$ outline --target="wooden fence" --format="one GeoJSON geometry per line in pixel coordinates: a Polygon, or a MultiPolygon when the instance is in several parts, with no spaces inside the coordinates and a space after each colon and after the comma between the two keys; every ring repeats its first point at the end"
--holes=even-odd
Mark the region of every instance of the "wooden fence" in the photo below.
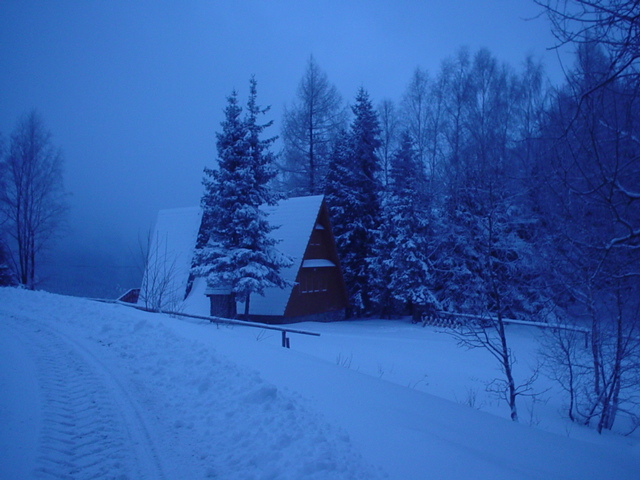
{"type": "MultiPolygon", "coordinates": [[[[498,318],[477,315],[440,311],[436,311],[431,314],[423,314],[421,319],[423,326],[430,325],[447,328],[456,328],[468,323],[473,322],[482,327],[486,327],[496,323],[498,318]]],[[[587,328],[564,324],[536,322],[506,318],[501,319],[504,324],[531,326],[544,329],[551,329],[573,331],[584,335],[585,343],[585,349],[589,342],[590,330],[587,328]]]]}

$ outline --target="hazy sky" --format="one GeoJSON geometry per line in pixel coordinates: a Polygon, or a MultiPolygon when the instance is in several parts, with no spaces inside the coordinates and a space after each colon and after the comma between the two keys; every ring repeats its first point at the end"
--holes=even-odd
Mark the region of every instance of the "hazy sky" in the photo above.
{"type": "Polygon", "coordinates": [[[436,74],[441,61],[464,45],[474,50],[485,46],[498,58],[518,68],[528,53],[543,61],[553,79],[561,79],[556,54],[545,50],[554,43],[545,17],[534,19],[540,10],[531,0],[453,0],[226,1],[51,1],[3,0],[0,4],[0,131],[6,141],[18,117],[34,107],[39,111],[65,156],[65,185],[72,194],[69,238],[94,245],[116,245],[136,242],[138,233],[146,231],[153,223],[158,209],[196,205],[202,193],[201,181],[203,167],[216,161],[215,140],[228,94],[236,87],[244,103],[251,74],[257,77],[259,103],[272,106],[270,118],[276,122],[270,134],[278,134],[282,106],[292,100],[310,54],[350,103],[361,85],[369,91],[375,104],[383,98],[399,99],[417,65],[436,74]]]}

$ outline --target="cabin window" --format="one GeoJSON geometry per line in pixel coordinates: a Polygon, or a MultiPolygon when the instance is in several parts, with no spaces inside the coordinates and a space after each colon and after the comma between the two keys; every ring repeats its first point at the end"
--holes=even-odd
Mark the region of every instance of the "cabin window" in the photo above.
{"type": "Polygon", "coordinates": [[[300,293],[320,293],[328,291],[329,279],[328,270],[325,268],[308,268],[303,271],[300,278],[299,289],[300,287],[300,293]]]}

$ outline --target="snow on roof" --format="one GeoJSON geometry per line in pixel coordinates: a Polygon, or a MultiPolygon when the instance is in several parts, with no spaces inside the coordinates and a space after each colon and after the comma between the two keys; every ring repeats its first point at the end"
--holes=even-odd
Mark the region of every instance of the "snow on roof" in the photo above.
{"type": "Polygon", "coordinates": [[[337,266],[333,262],[327,259],[308,259],[303,261],[302,268],[312,268],[333,267],[337,266]]]}
{"type": "MultiPolygon", "coordinates": [[[[269,215],[269,221],[272,226],[278,227],[272,232],[272,236],[279,241],[277,248],[293,260],[292,266],[282,270],[281,275],[289,284],[289,288],[281,289],[276,287],[265,289],[265,296],[252,295],[250,302],[250,314],[257,315],[283,316],[297,275],[301,266],[304,254],[315,225],[323,198],[322,194],[317,196],[295,197],[281,201],[276,207],[269,207],[265,209],[269,215]]],[[[243,304],[238,304],[238,312],[242,312],[243,304]]]]}
{"type": "Polygon", "coordinates": [[[138,303],[144,306],[166,310],[175,310],[184,299],[198,232],[201,220],[201,208],[197,207],[159,210],[154,232],[150,240],[148,258],[138,303]]]}
{"type": "MultiPolygon", "coordinates": [[[[278,241],[277,248],[293,260],[293,264],[281,271],[281,276],[289,283],[289,287],[282,289],[276,287],[265,289],[265,295],[252,294],[250,301],[250,315],[280,316],[284,314],[297,274],[302,264],[303,257],[317,218],[323,199],[322,195],[304,197],[296,197],[281,201],[277,206],[265,207],[270,224],[276,228],[272,233],[272,237],[278,241]]],[[[201,218],[201,207],[160,210],[150,250],[159,252],[158,260],[166,259],[168,264],[176,263],[168,291],[171,291],[170,301],[182,302],[186,288],[201,218]]],[[[190,313],[205,315],[209,315],[208,304],[193,297],[204,297],[204,282],[194,282],[200,288],[193,288],[187,300],[179,307],[190,313]]],[[[147,268],[143,282],[143,291],[148,274],[151,279],[151,269],[147,268]]],[[[238,312],[244,312],[244,304],[238,303],[238,312]]]]}
{"type": "Polygon", "coordinates": [[[181,310],[185,313],[191,313],[191,314],[207,316],[210,314],[210,305],[209,298],[205,295],[207,290],[206,279],[201,277],[197,278],[194,278],[191,290],[188,296],[180,306],[181,310]]]}

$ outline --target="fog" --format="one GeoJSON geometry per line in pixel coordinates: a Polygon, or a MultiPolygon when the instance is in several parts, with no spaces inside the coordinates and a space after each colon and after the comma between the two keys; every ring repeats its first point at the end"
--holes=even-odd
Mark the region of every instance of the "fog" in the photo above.
{"type": "Polygon", "coordinates": [[[552,80],[562,78],[556,52],[546,50],[555,44],[546,20],[532,0],[403,1],[155,2],[52,2],[12,1],[0,3],[0,132],[6,141],[20,116],[35,107],[64,155],[66,189],[71,193],[68,225],[39,265],[43,288],[76,295],[111,296],[139,284],[142,258],[140,249],[159,209],[197,205],[201,195],[202,167],[215,165],[215,139],[229,92],[237,88],[244,103],[251,74],[257,77],[259,103],[271,106],[272,135],[278,134],[282,107],[292,100],[310,54],[349,103],[362,85],[376,103],[384,98],[399,99],[417,65],[435,74],[442,60],[462,46],[487,48],[499,59],[518,67],[528,54],[542,60],[552,80]]]}

